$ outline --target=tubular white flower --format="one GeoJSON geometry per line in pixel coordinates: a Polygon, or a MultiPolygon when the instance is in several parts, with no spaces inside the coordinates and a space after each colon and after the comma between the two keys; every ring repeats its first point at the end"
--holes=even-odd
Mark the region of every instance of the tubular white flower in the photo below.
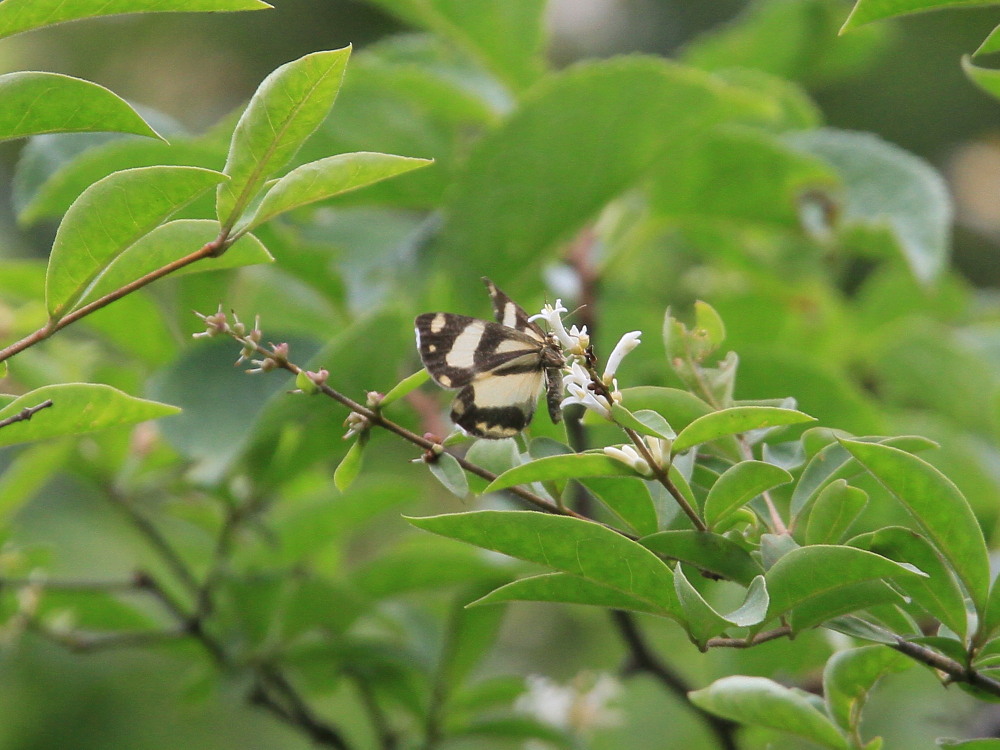
{"type": "Polygon", "coordinates": [[[581,330],[574,326],[568,333],[561,319],[561,314],[568,311],[562,304],[561,299],[557,299],[554,306],[549,304],[544,305],[541,312],[530,317],[529,321],[541,319],[547,323],[549,329],[556,337],[567,354],[582,354],[589,343],[589,336],[586,331],[586,326],[581,330]]]}
{"type": "Polygon", "coordinates": [[[611,419],[610,404],[603,398],[598,396],[588,387],[590,383],[590,376],[586,369],[577,362],[573,362],[563,378],[564,388],[570,395],[561,402],[561,408],[573,404],[580,404],[596,412],[606,419],[611,419]]]}
{"type": "Polygon", "coordinates": [[[604,447],[603,452],[608,456],[625,464],[637,472],[645,476],[651,476],[653,472],[647,461],[639,455],[635,448],[629,445],[623,445],[619,447],[615,446],[608,446],[604,447]]]}
{"type": "Polygon", "coordinates": [[[562,685],[540,675],[532,675],[527,678],[527,691],[518,698],[515,704],[516,711],[533,716],[545,724],[586,736],[596,728],[613,726],[621,722],[621,711],[614,705],[621,696],[621,685],[614,677],[604,674],[597,675],[581,674],[568,685],[562,685]]]}
{"type": "Polygon", "coordinates": [[[614,348],[608,359],[602,378],[607,385],[611,383],[624,357],[641,343],[640,338],[642,331],[634,331],[624,334],[614,348]]]}

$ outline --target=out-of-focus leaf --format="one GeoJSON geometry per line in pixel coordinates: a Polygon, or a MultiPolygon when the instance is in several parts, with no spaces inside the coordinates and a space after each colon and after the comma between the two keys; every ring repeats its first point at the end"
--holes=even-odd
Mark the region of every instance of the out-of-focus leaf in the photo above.
{"type": "Polygon", "coordinates": [[[720,535],[692,530],[661,531],[641,539],[640,543],[652,551],[735,581],[748,587],[755,578],[763,572],[759,564],[755,562],[748,552],[731,540],[720,535]]]}
{"type": "MultiPolygon", "coordinates": [[[[160,137],[129,104],[109,90],[95,83],[56,73],[21,71],[0,76],[0,141],[49,133],[109,131],[135,134],[156,138],[160,137]]],[[[0,4],[0,25],[4,7],[0,4]]]]}
{"type": "Polygon", "coordinates": [[[988,556],[982,531],[967,501],[953,483],[928,463],[899,449],[887,445],[844,440],[842,444],[907,510],[942,554],[964,584],[980,615],[985,611],[989,587],[989,567],[988,556]]]}
{"type": "Polygon", "coordinates": [[[425,369],[421,369],[401,381],[388,392],[384,396],[380,402],[380,406],[385,407],[405,396],[428,381],[430,377],[429,372],[425,369]]]}
{"type": "Polygon", "coordinates": [[[41,387],[20,396],[0,408],[0,421],[8,419],[28,408],[33,408],[50,399],[53,406],[37,411],[29,420],[16,421],[0,429],[0,446],[34,441],[61,436],[82,434],[116,426],[133,424],[178,413],[179,409],[171,405],[133,397],[107,385],[83,383],[67,383],[41,387]]]}
{"type": "Polygon", "coordinates": [[[712,486],[705,502],[704,512],[705,520],[710,528],[715,526],[762,492],[792,481],[792,476],[787,471],[771,464],[758,461],[743,461],[727,469],[712,486]]]}
{"type": "Polygon", "coordinates": [[[508,717],[479,719],[454,729],[449,733],[453,737],[474,737],[497,738],[503,740],[523,741],[539,740],[550,746],[564,750],[573,750],[577,744],[575,738],[568,733],[547,723],[529,716],[512,716],[508,717]]]}
{"type": "Polygon", "coordinates": [[[862,490],[849,486],[842,478],[828,485],[820,492],[810,513],[805,535],[806,545],[823,544],[837,544],[868,502],[868,495],[862,490]]]}
{"type": "Polygon", "coordinates": [[[529,511],[480,511],[467,513],[408,519],[417,527],[571,574],[592,582],[618,590],[658,608],[665,614],[674,615],[678,610],[670,568],[644,547],[598,524],[569,517],[548,515],[529,511]]]}
{"type": "Polygon", "coordinates": [[[34,496],[52,477],[55,473],[61,470],[65,461],[73,451],[74,443],[68,440],[59,441],[54,440],[22,450],[0,475],[0,521],[6,522],[17,510],[34,496]]]}
{"type": "Polygon", "coordinates": [[[826,747],[838,750],[848,750],[850,744],[824,714],[812,705],[802,693],[761,677],[732,676],[720,679],[703,689],[690,692],[687,697],[698,707],[711,713],[748,725],[768,727],[800,736],[826,747]]]}
{"type": "Polygon", "coordinates": [[[673,444],[673,451],[679,453],[702,443],[714,441],[719,438],[754,430],[769,427],[815,421],[813,417],[797,410],[766,406],[736,406],[710,413],[696,419],[679,433],[673,444]]]}
{"type": "Polygon", "coordinates": [[[923,160],[870,134],[824,128],[808,132],[790,133],[783,137],[789,144],[826,161],[839,173],[845,189],[841,216],[842,232],[861,231],[860,238],[886,233],[917,279],[927,284],[939,276],[947,264],[949,253],[949,235],[953,211],[946,185],[941,175],[923,160]]]}
{"type": "Polygon", "coordinates": [[[914,662],[898,652],[884,646],[867,646],[836,652],[825,665],[823,679],[824,695],[828,712],[846,731],[855,730],[861,715],[861,710],[876,682],[884,675],[902,671],[912,666],[914,662]]]}
{"type": "Polygon", "coordinates": [[[273,7],[260,0],[105,0],[97,4],[85,3],[68,3],[63,0],[5,0],[0,5],[0,37],[9,36],[34,29],[79,19],[127,13],[176,11],[180,12],[257,10],[273,7]]]}
{"type": "Polygon", "coordinates": [[[982,4],[974,0],[857,0],[850,14],[841,29],[842,33],[875,20],[896,17],[918,12],[939,8],[982,4]]]}
{"type": "Polygon", "coordinates": [[[488,579],[496,579],[503,569],[494,561],[488,559],[472,547],[450,543],[442,543],[439,539],[428,537],[436,542],[435,546],[418,545],[408,548],[390,550],[364,565],[353,570],[351,574],[351,583],[367,596],[379,599],[398,595],[405,592],[440,588],[457,584],[469,584],[488,579]]]}
{"type": "Polygon", "coordinates": [[[46,303],[51,318],[57,320],[75,307],[91,285],[129,246],[162,223],[170,215],[225,178],[219,173],[195,167],[165,167],[138,168],[115,173],[89,187],[70,207],[57,231],[50,256],[46,279],[46,303]]]}
{"type": "Polygon", "coordinates": [[[462,48],[514,89],[523,89],[532,83],[541,75],[544,65],[543,51],[544,39],[543,22],[545,3],[538,0],[481,0],[473,5],[461,0],[371,0],[369,1],[407,22],[434,32],[462,48]]]}
{"type": "Polygon", "coordinates": [[[340,462],[334,472],[333,478],[335,486],[342,492],[346,491],[354,481],[360,473],[363,459],[363,453],[364,445],[362,439],[357,439],[353,443],[344,457],[340,462]]]}
{"type": "Polygon", "coordinates": [[[231,226],[248,206],[267,179],[283,167],[323,120],[331,108],[339,90],[351,47],[338,50],[312,53],[277,68],[261,83],[240,119],[234,132],[224,172],[231,180],[219,187],[216,204],[218,217],[221,223],[231,226]]]}

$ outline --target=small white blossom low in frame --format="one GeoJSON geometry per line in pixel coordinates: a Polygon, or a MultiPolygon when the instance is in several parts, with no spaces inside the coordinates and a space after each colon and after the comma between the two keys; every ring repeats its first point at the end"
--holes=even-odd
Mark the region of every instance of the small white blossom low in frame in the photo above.
{"type": "Polygon", "coordinates": [[[611,675],[603,674],[581,673],[570,684],[562,685],[544,676],[532,675],[526,679],[527,691],[516,700],[515,709],[553,727],[584,737],[595,729],[618,726],[622,720],[622,712],[615,704],[622,692],[621,683],[611,675]]]}

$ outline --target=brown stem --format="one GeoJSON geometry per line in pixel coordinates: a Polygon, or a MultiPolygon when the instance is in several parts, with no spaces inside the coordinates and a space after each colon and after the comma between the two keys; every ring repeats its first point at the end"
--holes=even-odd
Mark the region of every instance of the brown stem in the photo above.
{"type": "Polygon", "coordinates": [[[205,244],[202,248],[155,270],[129,283],[90,303],[54,320],[50,320],[42,327],[20,340],[0,350],[0,362],[4,361],[27,348],[44,340],[63,328],[160,278],[176,271],[199,260],[220,255],[231,244],[223,234],[217,239],[205,244]]]}
{"type": "Polygon", "coordinates": [[[743,649],[748,648],[773,640],[791,635],[791,628],[788,626],[782,626],[772,630],[759,633],[749,639],[731,638],[718,637],[709,639],[706,643],[706,648],[732,648],[743,649]]]}
{"type": "Polygon", "coordinates": [[[48,399],[33,407],[26,407],[16,414],[13,415],[0,421],[0,428],[19,422],[30,420],[34,414],[43,409],[53,406],[53,400],[48,399]]]}
{"type": "Polygon", "coordinates": [[[890,647],[917,661],[947,674],[952,682],[963,682],[980,689],[995,696],[1000,696],[1000,680],[984,675],[980,672],[932,650],[920,645],[906,640],[900,636],[896,636],[897,642],[890,647]]]}

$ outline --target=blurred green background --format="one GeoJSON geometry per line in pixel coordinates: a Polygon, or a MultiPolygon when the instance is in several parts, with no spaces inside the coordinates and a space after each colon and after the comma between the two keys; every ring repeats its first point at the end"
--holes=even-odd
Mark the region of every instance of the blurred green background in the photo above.
{"type": "MultiPolygon", "coordinates": [[[[0,47],[0,72],[40,68],[100,82],[132,102],[159,110],[193,131],[203,130],[246,100],[264,76],[279,65],[308,52],[354,44],[357,50],[403,29],[399,22],[362,3],[327,0],[275,1],[275,10],[257,13],[128,16],[66,25],[7,39],[0,47]]],[[[830,126],[874,133],[931,161],[947,178],[957,205],[954,267],[987,298],[1000,282],[1000,128],[1000,104],[975,88],[961,73],[959,57],[974,50],[1000,19],[1000,9],[932,14],[880,25],[870,33],[881,38],[847,75],[802,78],[830,126]]],[[[208,678],[209,669],[178,672],[172,655],[146,651],[74,656],[50,644],[28,639],[0,652],[0,749],[9,749],[306,748],[309,741],[245,706],[240,684],[218,686],[208,678]]],[[[744,3],[725,0],[554,0],[550,4],[551,58],[558,67],[583,58],[639,51],[671,56],[700,35],[728,23],[744,9],[744,3]]],[[[528,604],[512,606],[485,672],[544,673],[566,681],[583,669],[615,671],[623,655],[601,612],[528,604]]],[[[128,573],[141,551],[111,511],[86,500],[88,487],[68,481],[51,486],[18,516],[18,541],[55,548],[53,575],[85,569],[92,574],[128,573]],[[99,539],[83,532],[100,527],[99,539]]],[[[1000,723],[1000,716],[954,691],[942,691],[929,672],[913,670],[887,680],[870,711],[869,733],[886,733],[894,747],[931,748],[933,736],[988,732],[1000,723]]],[[[655,636],[696,687],[731,671],[808,681],[832,647],[818,632],[744,653],[700,654],[666,625],[655,636]]],[[[712,746],[688,708],[644,679],[627,682],[627,722],[594,736],[594,748],[696,748],[712,746]]],[[[21,144],[0,147],[0,258],[44,257],[54,226],[17,229],[12,214],[12,177],[21,144]]],[[[361,560],[402,525],[390,512],[377,531],[364,531],[351,552],[361,560]]],[[[365,723],[356,712],[356,698],[335,692],[318,705],[349,725],[365,723]]],[[[739,342],[741,305],[737,296],[719,305],[739,342]]],[[[987,497],[973,497],[990,530],[998,513],[987,497]]],[[[422,509],[430,512],[463,509],[457,501],[438,498],[422,509]]],[[[425,594],[420,606],[446,608],[448,596],[425,594]]],[[[991,455],[979,468],[1000,482],[1000,468],[991,455]]],[[[609,302],[608,317],[626,326],[628,304],[617,311],[609,302]]],[[[864,263],[842,282],[849,293],[853,279],[864,279],[864,263]]],[[[773,738],[751,735],[747,746],[763,747],[773,738]]],[[[713,299],[689,279],[686,293],[713,299]]],[[[782,736],[774,747],[797,748],[796,741],[782,736]]],[[[766,376],[745,378],[766,391],[766,376]]]]}

